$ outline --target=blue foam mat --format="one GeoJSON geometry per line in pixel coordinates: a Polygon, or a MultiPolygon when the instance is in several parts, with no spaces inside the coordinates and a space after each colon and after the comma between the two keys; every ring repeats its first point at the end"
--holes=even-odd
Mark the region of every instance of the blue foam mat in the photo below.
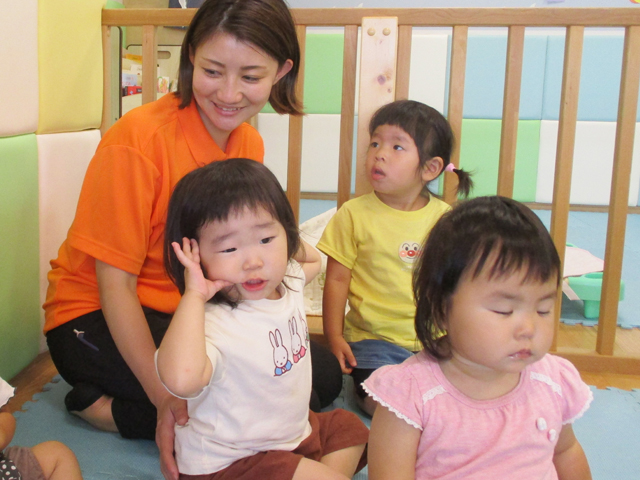
{"type": "Polygon", "coordinates": [[[67,413],[64,406],[64,397],[71,387],[57,376],[54,381],[46,386],[44,392],[34,395],[34,401],[24,404],[25,412],[16,412],[17,426],[12,445],[30,446],[49,440],[57,440],[64,443],[72,449],[77,456],[85,480],[125,479],[130,480],[150,480],[163,479],[159,465],[157,445],[152,441],[123,439],[119,434],[98,431],[82,420],[67,413]]]}
{"type": "MultiPolygon", "coordinates": [[[[110,480],[115,479],[138,480],[162,480],[159,465],[157,448],[154,442],[142,440],[126,440],[115,434],[97,431],[81,420],[66,413],[64,409],[64,397],[71,388],[57,376],[54,383],[46,385],[44,392],[34,396],[34,401],[25,403],[26,412],[16,412],[17,430],[12,445],[30,446],[48,440],[58,440],[68,445],[75,453],[78,458],[85,480],[110,480]]],[[[640,390],[626,391],[615,389],[597,390],[593,386],[594,400],[590,409],[574,424],[574,429],[587,455],[594,479],[636,480],[640,474],[640,390]]],[[[370,419],[358,410],[354,398],[351,378],[345,375],[343,391],[332,407],[346,408],[357,413],[369,427],[370,419]]],[[[368,476],[366,469],[354,476],[354,480],[366,480],[368,476]]]]}

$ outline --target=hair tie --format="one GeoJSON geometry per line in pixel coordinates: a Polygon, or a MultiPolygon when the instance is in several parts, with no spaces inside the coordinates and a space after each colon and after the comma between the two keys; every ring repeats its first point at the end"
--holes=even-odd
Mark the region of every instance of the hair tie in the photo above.
{"type": "Polygon", "coordinates": [[[455,165],[453,163],[449,163],[444,169],[444,171],[453,172],[454,172],[455,168],[455,165]]]}

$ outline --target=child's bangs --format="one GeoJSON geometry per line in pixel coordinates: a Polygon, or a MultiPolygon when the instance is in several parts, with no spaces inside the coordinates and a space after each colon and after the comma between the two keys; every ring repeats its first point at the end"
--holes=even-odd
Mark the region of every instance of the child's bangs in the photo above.
{"type": "Polygon", "coordinates": [[[248,182],[233,182],[221,191],[212,194],[211,200],[207,202],[208,213],[204,216],[201,227],[210,222],[215,221],[220,221],[225,222],[231,217],[241,214],[246,210],[256,212],[260,209],[264,209],[275,219],[282,223],[282,220],[278,214],[278,209],[274,199],[274,194],[266,185],[262,184],[253,185],[248,182]]]}
{"type": "Polygon", "coordinates": [[[552,243],[540,238],[526,238],[522,237],[513,239],[503,239],[499,241],[491,241],[478,246],[475,265],[472,269],[472,277],[477,278],[483,271],[487,272],[488,279],[499,278],[511,275],[517,272],[524,272],[523,283],[536,282],[544,283],[556,276],[556,281],[559,285],[561,278],[555,248],[552,243]]]}

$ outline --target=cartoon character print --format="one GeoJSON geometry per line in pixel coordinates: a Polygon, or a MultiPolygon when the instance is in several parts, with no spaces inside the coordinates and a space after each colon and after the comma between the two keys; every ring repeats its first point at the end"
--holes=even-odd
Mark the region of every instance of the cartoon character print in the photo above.
{"type": "Polygon", "coordinates": [[[269,334],[270,341],[273,348],[273,359],[275,366],[275,376],[281,376],[292,368],[292,364],[289,358],[287,349],[283,346],[282,336],[280,331],[276,328],[275,333],[270,331],[269,334]]]}
{"type": "Polygon", "coordinates": [[[305,339],[305,345],[307,349],[309,348],[310,338],[309,332],[308,325],[304,316],[304,315],[300,314],[300,320],[302,325],[304,337],[305,339]]]}
{"type": "Polygon", "coordinates": [[[416,259],[420,257],[421,253],[421,247],[419,243],[408,241],[410,242],[403,242],[400,246],[398,254],[400,259],[405,263],[412,264],[416,259]]]}
{"type": "Polygon", "coordinates": [[[307,349],[303,343],[301,338],[297,331],[298,328],[296,320],[294,315],[288,322],[289,326],[289,330],[291,337],[291,348],[293,360],[294,363],[298,363],[299,360],[304,357],[307,349]]]}

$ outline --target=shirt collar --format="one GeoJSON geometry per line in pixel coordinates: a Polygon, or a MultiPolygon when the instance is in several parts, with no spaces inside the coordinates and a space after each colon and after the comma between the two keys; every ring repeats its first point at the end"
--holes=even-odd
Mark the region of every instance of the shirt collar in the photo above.
{"type": "Polygon", "coordinates": [[[226,158],[226,155],[214,141],[207,130],[200,116],[195,99],[193,99],[188,107],[178,110],[178,119],[185,138],[189,148],[196,162],[199,166],[203,166],[211,162],[211,158],[226,158]]]}

